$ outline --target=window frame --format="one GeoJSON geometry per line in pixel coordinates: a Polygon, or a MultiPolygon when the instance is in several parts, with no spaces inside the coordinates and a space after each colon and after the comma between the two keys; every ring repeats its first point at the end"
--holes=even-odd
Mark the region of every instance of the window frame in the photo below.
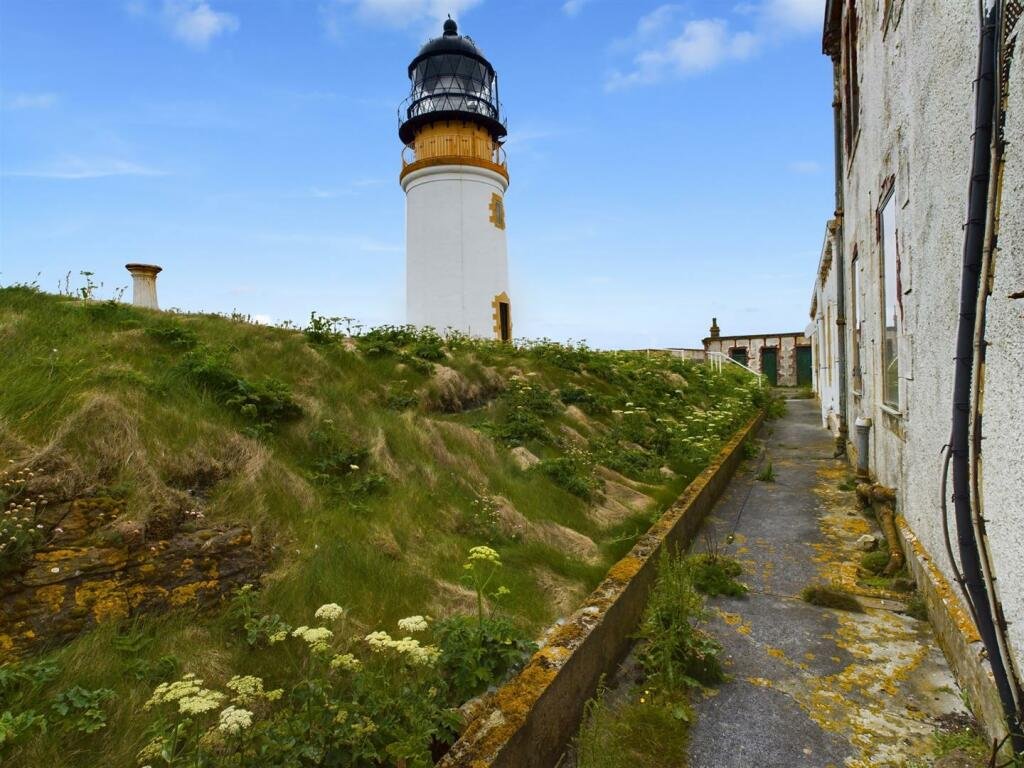
{"type": "Polygon", "coordinates": [[[903,395],[900,381],[902,372],[899,346],[902,333],[902,308],[899,278],[900,273],[899,252],[897,241],[896,206],[895,185],[891,177],[882,192],[881,201],[876,212],[877,239],[879,247],[880,336],[881,342],[879,346],[881,390],[880,400],[883,407],[893,413],[898,414],[903,410],[903,395]],[[895,272],[894,276],[892,303],[895,311],[892,344],[893,360],[888,359],[887,337],[888,293],[886,284],[890,273],[886,268],[888,253],[886,246],[887,232],[885,224],[886,210],[892,205],[892,264],[895,272]],[[889,367],[895,364],[895,403],[889,399],[890,390],[889,367]]]}

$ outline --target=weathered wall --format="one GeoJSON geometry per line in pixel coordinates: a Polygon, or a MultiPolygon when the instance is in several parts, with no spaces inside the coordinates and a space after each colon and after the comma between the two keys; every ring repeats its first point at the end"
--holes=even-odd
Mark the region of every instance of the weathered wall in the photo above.
{"type": "MultiPolygon", "coordinates": [[[[858,65],[860,76],[860,125],[843,170],[846,286],[855,285],[850,260],[856,246],[859,295],[864,319],[860,348],[863,388],[859,391],[849,382],[849,423],[862,416],[872,419],[869,464],[878,481],[897,488],[899,508],[921,545],[951,584],[954,580],[944,552],[939,487],[942,448],[949,439],[952,409],[953,365],[973,121],[978,27],[976,4],[910,0],[896,1],[888,23],[882,17],[882,4],[859,2],[858,65]],[[877,213],[887,182],[894,186],[902,323],[897,337],[900,357],[900,408],[883,406],[881,362],[883,330],[882,257],[877,213]]],[[[989,354],[985,396],[984,501],[996,571],[1018,662],[1024,662],[1024,570],[1019,567],[1024,534],[1024,503],[1018,490],[1024,486],[1024,413],[1022,300],[1008,297],[1024,289],[1024,250],[1022,101],[1024,64],[1018,52],[1007,120],[1010,141],[1002,199],[1003,227],[988,320],[989,354]]],[[[847,295],[848,316],[852,316],[855,296],[847,295]]]]}
{"type": "Polygon", "coordinates": [[[839,392],[843,384],[839,377],[838,356],[838,329],[835,321],[837,316],[837,271],[832,268],[835,243],[834,229],[827,225],[811,303],[812,329],[810,335],[813,357],[813,388],[818,397],[821,410],[822,426],[838,435],[839,429],[839,392]]]}
{"type": "Polygon", "coordinates": [[[762,351],[766,348],[778,348],[778,386],[797,386],[796,357],[795,346],[806,346],[810,343],[803,333],[788,333],[786,334],[769,334],[745,336],[723,336],[715,338],[707,338],[703,340],[705,352],[711,351],[720,352],[728,356],[734,348],[745,347],[747,351],[747,366],[758,373],[762,373],[762,351]]]}

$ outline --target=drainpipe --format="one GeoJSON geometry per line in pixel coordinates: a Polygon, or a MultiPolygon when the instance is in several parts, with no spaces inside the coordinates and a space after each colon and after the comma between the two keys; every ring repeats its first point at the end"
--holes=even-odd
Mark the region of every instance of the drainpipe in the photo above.
{"type": "Polygon", "coordinates": [[[846,330],[846,292],[843,227],[844,203],[843,181],[844,161],[842,136],[840,70],[838,56],[833,61],[833,93],[835,192],[833,267],[836,271],[837,287],[837,311],[836,322],[838,343],[837,350],[839,393],[839,429],[836,438],[835,457],[845,455],[848,436],[847,337],[846,330]]]}
{"type": "Polygon", "coordinates": [[[951,458],[954,512],[964,591],[973,607],[977,625],[994,677],[1015,752],[1024,751],[1024,738],[1018,716],[1013,685],[1005,663],[982,563],[981,550],[984,540],[984,524],[979,510],[973,507],[970,439],[975,332],[981,273],[984,259],[992,163],[993,120],[995,108],[995,77],[998,46],[995,39],[998,26],[1000,6],[998,0],[982,19],[977,76],[975,87],[975,117],[967,219],[965,230],[954,375],[952,422],[949,449],[951,458]]]}

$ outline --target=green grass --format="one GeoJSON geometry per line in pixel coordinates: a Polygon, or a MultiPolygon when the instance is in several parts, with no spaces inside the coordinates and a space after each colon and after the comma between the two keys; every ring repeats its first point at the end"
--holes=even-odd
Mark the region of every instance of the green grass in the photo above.
{"type": "MultiPolygon", "coordinates": [[[[396,329],[345,341],[321,324],[313,332],[262,326],[214,315],[161,313],[40,293],[26,288],[0,288],[0,460],[20,466],[43,466],[56,498],[117,494],[126,520],[150,525],[169,508],[200,505],[208,523],[246,524],[269,552],[259,598],[261,610],[301,624],[325,601],[343,604],[359,629],[373,630],[408,615],[460,610],[457,592],[465,552],[472,546],[488,542],[502,553],[502,582],[512,591],[502,606],[518,625],[534,633],[557,617],[554,599],[536,575],[545,570],[583,591],[590,590],[762,402],[743,372],[721,372],[656,354],[608,353],[547,342],[514,345],[405,335],[396,329]],[[463,523],[474,498],[501,496],[528,521],[556,523],[593,539],[600,557],[585,563],[557,547],[487,529],[468,531],[463,523]],[[655,500],[650,508],[604,528],[591,511],[601,503],[599,486],[591,484],[588,461],[573,453],[559,426],[571,424],[588,443],[578,448],[598,463],[613,464],[655,500]],[[517,441],[556,465],[557,472],[520,471],[508,450],[517,441]],[[552,404],[524,433],[512,417],[522,396],[552,404]],[[587,413],[583,424],[565,413],[565,401],[587,413]],[[453,407],[452,385],[468,407],[453,407]],[[523,381],[536,392],[515,394],[523,381]],[[454,371],[447,381],[435,364],[454,371]]],[[[56,677],[24,693],[14,708],[44,710],[59,693],[75,686],[113,689],[117,696],[104,704],[109,725],[93,734],[69,736],[56,730],[24,737],[4,759],[7,766],[92,766],[97,753],[110,765],[132,765],[150,717],[140,711],[162,669],[196,673],[219,685],[233,674],[261,674],[272,683],[287,673],[273,648],[251,650],[219,611],[200,615],[184,609],[105,624],[41,655],[57,663],[56,677]],[[114,647],[127,630],[146,639],[129,652],[114,647]]]]}
{"type": "Polygon", "coordinates": [[[589,702],[576,744],[577,768],[685,768],[687,764],[688,727],[692,711],[684,695],[677,695],[672,703],[657,699],[641,690],[630,696],[629,700],[615,704],[609,703],[603,695],[589,702]]]}
{"type": "Polygon", "coordinates": [[[863,608],[856,598],[839,588],[829,586],[813,585],[805,588],[801,593],[801,597],[804,601],[817,606],[858,613],[863,613],[863,608]]]}

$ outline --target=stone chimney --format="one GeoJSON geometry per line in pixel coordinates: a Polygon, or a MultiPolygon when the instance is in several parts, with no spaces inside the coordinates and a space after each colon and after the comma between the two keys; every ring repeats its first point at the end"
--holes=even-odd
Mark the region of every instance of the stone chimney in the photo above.
{"type": "Polygon", "coordinates": [[[717,323],[717,318],[713,317],[712,323],[710,329],[710,339],[718,339],[720,336],[720,329],[717,323]]]}
{"type": "Polygon", "coordinates": [[[150,309],[159,309],[156,288],[156,278],[158,273],[162,271],[161,267],[154,265],[134,263],[124,265],[133,277],[133,305],[150,309]]]}

